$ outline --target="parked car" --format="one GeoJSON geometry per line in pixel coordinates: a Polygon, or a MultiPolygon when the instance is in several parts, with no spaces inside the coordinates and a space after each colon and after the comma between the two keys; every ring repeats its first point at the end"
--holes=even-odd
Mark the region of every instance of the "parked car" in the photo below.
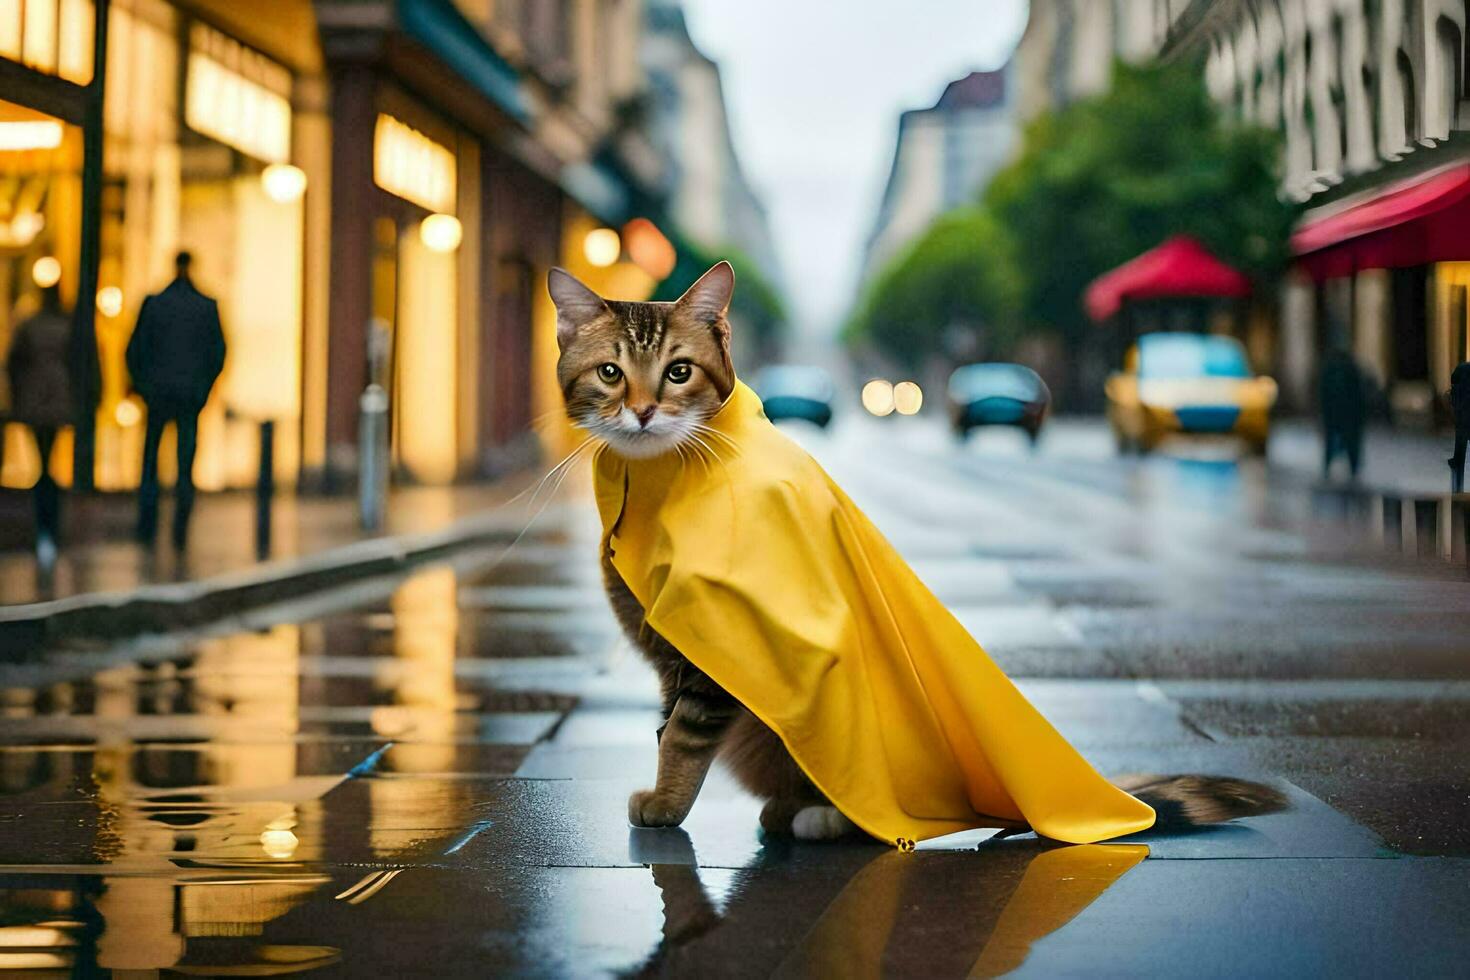
{"type": "Polygon", "coordinates": [[[754,388],[762,399],[765,412],[769,420],[800,419],[825,427],[831,422],[835,389],[831,378],[826,371],[818,367],[798,365],[776,365],[764,369],[756,376],[754,388]]]}
{"type": "Polygon", "coordinates": [[[964,440],[973,429],[985,426],[1008,426],[1023,429],[1034,445],[1050,407],[1051,397],[1049,389],[1036,372],[1019,364],[1007,363],[979,363],[958,367],[950,377],[947,391],[952,422],[957,435],[964,440]]]}
{"type": "Polygon", "coordinates": [[[1108,415],[1120,452],[1149,452],[1172,435],[1232,435],[1240,438],[1251,452],[1264,456],[1269,435],[1269,415],[1278,394],[1273,379],[1252,374],[1243,345],[1232,337],[1179,333],[1159,333],[1142,336],[1126,355],[1123,370],[1107,379],[1106,390],[1108,415]]]}

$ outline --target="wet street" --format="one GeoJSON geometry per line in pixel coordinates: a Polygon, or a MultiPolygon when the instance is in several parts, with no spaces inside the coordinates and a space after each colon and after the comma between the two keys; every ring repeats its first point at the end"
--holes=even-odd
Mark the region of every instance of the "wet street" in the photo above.
{"type": "Polygon", "coordinates": [[[598,587],[595,518],[576,479],[513,550],[466,551],[445,564],[272,608],[192,634],[77,646],[0,668],[0,967],[42,975],[597,976],[954,976],[1462,976],[1470,939],[1470,590],[1462,564],[1386,556],[1348,506],[1298,475],[1206,447],[1142,461],[1113,458],[1097,426],[1056,424],[1034,456],[1010,433],[982,433],[961,449],[933,420],[844,420],[831,434],[794,430],[1050,719],[1104,772],[1205,772],[1267,780],[1290,794],[1289,812],[1187,835],[1147,833],[1120,843],[1058,848],[1030,838],[933,842],[908,855],[865,841],[817,845],[759,838],[756,803],[716,770],[682,830],[630,830],[624,817],[627,793],[651,784],[659,716],[652,677],[617,634],[598,587]]]}

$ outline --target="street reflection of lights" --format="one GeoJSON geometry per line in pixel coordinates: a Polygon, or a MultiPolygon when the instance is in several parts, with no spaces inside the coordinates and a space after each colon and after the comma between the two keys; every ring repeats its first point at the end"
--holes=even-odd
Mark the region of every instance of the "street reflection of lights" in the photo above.
{"type": "Polygon", "coordinates": [[[637,217],[629,221],[623,228],[623,238],[627,252],[633,263],[655,279],[665,279],[672,273],[677,261],[677,255],[673,245],[648,218],[637,217]]]}
{"type": "Polygon", "coordinates": [[[116,317],[121,313],[123,305],[123,294],[120,288],[115,286],[108,286],[99,291],[96,298],[97,309],[106,317],[116,317]]]}
{"type": "Polygon", "coordinates": [[[268,197],[279,203],[287,203],[297,200],[303,195],[307,185],[306,173],[300,168],[289,164],[277,163],[266,167],[261,175],[263,188],[268,197]]]}
{"type": "Polygon", "coordinates": [[[293,856],[300,842],[294,832],[288,829],[267,829],[260,834],[260,842],[263,849],[269,857],[277,859],[286,859],[293,856]]]}
{"type": "Polygon", "coordinates": [[[58,259],[52,256],[43,256],[35,261],[32,267],[32,278],[38,286],[45,288],[55,285],[59,282],[62,272],[62,268],[58,259]]]}
{"type": "Polygon", "coordinates": [[[617,261],[621,253],[621,241],[617,232],[613,228],[596,228],[586,234],[583,245],[584,254],[588,262],[594,266],[601,267],[609,266],[617,261]]]}
{"type": "Polygon", "coordinates": [[[138,424],[142,421],[143,413],[136,400],[129,398],[123,398],[114,409],[114,418],[118,425],[124,428],[131,427],[138,424]]]}
{"type": "Polygon", "coordinates": [[[913,415],[919,412],[922,406],[923,396],[920,386],[914,382],[904,381],[894,386],[892,393],[893,404],[896,411],[903,415],[913,415]]]}
{"type": "Polygon", "coordinates": [[[868,382],[862,389],[861,398],[864,408],[873,415],[881,417],[891,414],[895,408],[894,388],[888,381],[881,379],[875,379],[868,382]]]}

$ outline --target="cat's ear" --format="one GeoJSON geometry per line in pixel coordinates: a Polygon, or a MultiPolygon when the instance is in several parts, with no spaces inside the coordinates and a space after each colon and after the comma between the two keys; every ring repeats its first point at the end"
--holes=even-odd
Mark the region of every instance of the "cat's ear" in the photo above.
{"type": "Polygon", "coordinates": [[[704,319],[712,322],[725,314],[729,308],[735,283],[734,273],[729,261],[721,261],[701,276],[676,302],[676,306],[689,310],[704,319]]]}
{"type": "Polygon", "coordinates": [[[548,274],[548,291],[557,310],[557,340],[559,348],[565,349],[575,338],[581,328],[607,311],[608,307],[600,296],[561,267],[553,267],[548,274]]]}

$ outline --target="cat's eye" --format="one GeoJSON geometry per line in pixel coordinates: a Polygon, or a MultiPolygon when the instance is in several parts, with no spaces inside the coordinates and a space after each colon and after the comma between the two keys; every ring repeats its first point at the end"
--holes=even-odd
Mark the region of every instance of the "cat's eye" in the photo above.
{"type": "Polygon", "coordinates": [[[617,365],[610,362],[600,365],[597,370],[599,378],[609,384],[615,384],[622,376],[622,371],[617,365]]]}
{"type": "Polygon", "coordinates": [[[690,363],[682,361],[670,365],[666,370],[665,376],[668,381],[674,384],[683,384],[689,381],[692,376],[692,367],[690,363]]]}

